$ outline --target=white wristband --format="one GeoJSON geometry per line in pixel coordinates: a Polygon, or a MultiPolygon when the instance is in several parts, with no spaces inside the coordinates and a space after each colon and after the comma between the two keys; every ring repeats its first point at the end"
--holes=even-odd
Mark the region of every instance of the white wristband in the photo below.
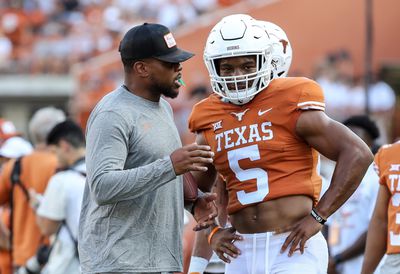
{"type": "Polygon", "coordinates": [[[189,274],[194,273],[196,273],[203,274],[209,262],[205,258],[194,256],[192,256],[190,262],[190,264],[188,272],[189,274]]]}

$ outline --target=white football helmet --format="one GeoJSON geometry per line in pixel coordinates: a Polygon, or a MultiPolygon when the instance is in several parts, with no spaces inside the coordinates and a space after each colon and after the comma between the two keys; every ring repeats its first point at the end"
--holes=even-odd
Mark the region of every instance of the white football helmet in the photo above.
{"type": "Polygon", "coordinates": [[[242,14],[236,14],[225,17],[213,27],[209,35],[206,44],[204,52],[204,61],[208,70],[213,91],[229,102],[240,105],[248,103],[258,93],[268,86],[271,79],[272,41],[259,22],[250,16],[242,14]],[[220,76],[216,64],[217,59],[233,57],[239,56],[256,56],[257,69],[254,73],[236,76],[220,76]],[[243,87],[245,83],[245,88],[238,89],[239,86],[243,87]]]}
{"type": "Polygon", "coordinates": [[[277,25],[273,23],[266,21],[259,21],[263,26],[266,31],[273,42],[273,50],[272,63],[273,69],[272,67],[273,78],[279,78],[286,77],[288,73],[291,64],[292,58],[292,50],[291,45],[287,36],[283,29],[277,25]]]}

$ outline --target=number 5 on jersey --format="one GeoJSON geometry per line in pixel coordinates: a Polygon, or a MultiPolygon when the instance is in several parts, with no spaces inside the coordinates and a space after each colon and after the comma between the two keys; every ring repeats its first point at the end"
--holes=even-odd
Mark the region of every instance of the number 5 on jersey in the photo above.
{"type": "Polygon", "coordinates": [[[268,175],[266,171],[260,168],[242,169],[239,165],[240,160],[248,158],[252,161],[259,160],[260,156],[258,145],[253,145],[245,147],[228,151],[227,155],[230,168],[235,174],[238,180],[245,181],[253,179],[257,179],[257,190],[252,192],[247,193],[243,190],[237,192],[237,197],[239,202],[244,205],[260,202],[267,196],[269,192],[268,179],[268,175]]]}

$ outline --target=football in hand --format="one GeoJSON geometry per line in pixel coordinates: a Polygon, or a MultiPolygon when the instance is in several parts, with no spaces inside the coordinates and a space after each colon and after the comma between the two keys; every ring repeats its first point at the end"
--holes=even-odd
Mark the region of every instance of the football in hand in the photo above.
{"type": "Polygon", "coordinates": [[[187,172],[183,174],[183,184],[184,198],[185,202],[189,202],[189,203],[193,202],[197,199],[198,195],[198,189],[197,184],[194,177],[193,176],[190,172],[187,172]]]}

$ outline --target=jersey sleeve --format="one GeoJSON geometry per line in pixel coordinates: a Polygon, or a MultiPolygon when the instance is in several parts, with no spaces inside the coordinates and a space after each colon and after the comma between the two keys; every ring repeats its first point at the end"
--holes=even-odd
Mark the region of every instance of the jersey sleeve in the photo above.
{"type": "Polygon", "coordinates": [[[191,132],[196,133],[198,128],[198,123],[199,117],[197,107],[197,105],[196,105],[192,108],[192,112],[190,114],[188,121],[188,127],[191,132]]]}
{"type": "Polygon", "coordinates": [[[374,157],[374,169],[377,174],[379,178],[379,184],[384,185],[386,184],[384,176],[383,176],[381,168],[382,162],[383,147],[379,149],[379,150],[374,157]]]}
{"type": "Polygon", "coordinates": [[[209,99],[204,99],[198,103],[194,106],[191,113],[189,117],[188,124],[189,130],[194,133],[203,131],[204,130],[209,129],[211,125],[211,122],[209,114],[210,114],[210,109],[206,109],[213,104],[206,103],[209,99]]]}
{"type": "Polygon", "coordinates": [[[315,81],[309,80],[302,84],[302,86],[300,90],[300,94],[299,98],[297,102],[297,109],[304,111],[305,110],[318,110],[325,111],[325,103],[323,91],[319,84],[318,85],[315,81]]]}

